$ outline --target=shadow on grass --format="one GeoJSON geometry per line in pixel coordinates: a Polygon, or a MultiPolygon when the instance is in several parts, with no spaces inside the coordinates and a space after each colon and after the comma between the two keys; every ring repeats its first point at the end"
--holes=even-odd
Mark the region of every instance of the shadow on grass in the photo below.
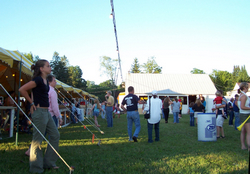
{"type": "MultiPolygon", "coordinates": [[[[184,115],[179,124],[167,123],[166,125],[163,120],[160,125],[160,141],[151,144],[147,143],[147,129],[146,120],[141,119],[141,131],[138,139],[138,143],[128,142],[126,115],[122,115],[120,119],[114,119],[114,128],[107,128],[105,120],[99,119],[100,127],[106,133],[102,135],[96,129],[88,125],[89,129],[101,140],[101,145],[97,147],[98,139],[92,144],[92,137],[91,133],[84,129],[80,123],[68,126],[59,130],[61,135],[59,152],[68,164],[76,167],[75,173],[233,173],[247,173],[248,169],[248,152],[240,149],[239,137],[240,133],[236,131],[225,123],[224,126],[226,137],[215,142],[201,142],[197,140],[197,127],[189,127],[189,116],[184,115]]],[[[0,141],[0,169],[1,173],[28,173],[28,158],[23,155],[27,149],[32,137],[24,134],[19,137],[19,145],[16,149],[13,138],[8,140],[0,141]]],[[[61,168],[57,171],[45,171],[45,173],[69,173],[68,169],[60,159],[57,163],[61,168]]],[[[46,147],[45,141],[42,145],[43,149],[46,147]]],[[[170,122],[174,118],[170,118],[170,122]]]]}

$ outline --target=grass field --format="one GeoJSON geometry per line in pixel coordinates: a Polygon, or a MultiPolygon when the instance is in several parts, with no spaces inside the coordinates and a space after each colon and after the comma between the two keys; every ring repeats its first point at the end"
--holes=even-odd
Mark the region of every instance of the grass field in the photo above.
{"type": "MultiPolygon", "coordinates": [[[[151,144],[147,143],[147,126],[146,122],[141,115],[141,131],[138,139],[138,143],[128,142],[126,115],[121,115],[121,119],[114,118],[114,128],[108,128],[106,122],[99,117],[99,123],[105,134],[103,135],[91,126],[84,122],[91,131],[95,133],[98,138],[101,139],[101,145],[97,146],[98,141],[92,142],[92,135],[79,123],[63,128],[59,129],[61,137],[60,140],[60,148],[59,153],[69,165],[75,166],[75,173],[91,173],[95,174],[102,173],[155,173],[166,173],[170,174],[181,173],[179,174],[187,173],[214,174],[218,173],[225,174],[227,173],[232,174],[248,173],[248,151],[240,149],[240,132],[233,129],[233,127],[228,126],[228,119],[224,123],[225,139],[220,138],[215,142],[199,142],[197,136],[197,127],[189,127],[189,115],[184,115],[179,124],[173,124],[173,118],[171,114],[167,125],[162,118],[160,125],[160,141],[151,144]]],[[[20,133],[18,147],[15,146],[15,137],[7,139],[0,140],[0,174],[22,174],[29,173],[29,159],[24,154],[30,144],[32,136],[28,134],[20,133]]],[[[43,173],[69,173],[69,170],[59,158],[57,164],[61,168],[58,170],[47,170],[43,173]]],[[[45,140],[42,145],[43,149],[46,147],[45,140]]]]}

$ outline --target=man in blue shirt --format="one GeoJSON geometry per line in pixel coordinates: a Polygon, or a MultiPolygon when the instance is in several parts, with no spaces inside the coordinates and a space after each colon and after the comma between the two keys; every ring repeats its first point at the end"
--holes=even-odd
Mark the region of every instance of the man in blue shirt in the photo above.
{"type": "Polygon", "coordinates": [[[129,141],[135,140],[134,141],[134,142],[138,142],[137,140],[139,132],[140,132],[141,127],[140,122],[140,118],[138,110],[138,103],[141,104],[145,103],[144,102],[139,100],[138,96],[134,95],[134,89],[131,85],[128,89],[129,94],[125,96],[122,102],[121,107],[124,111],[127,111],[127,125],[128,129],[129,141]],[[135,131],[132,137],[132,133],[133,121],[135,124],[135,131]],[[124,106],[125,104],[127,107],[126,109],[124,106]]]}

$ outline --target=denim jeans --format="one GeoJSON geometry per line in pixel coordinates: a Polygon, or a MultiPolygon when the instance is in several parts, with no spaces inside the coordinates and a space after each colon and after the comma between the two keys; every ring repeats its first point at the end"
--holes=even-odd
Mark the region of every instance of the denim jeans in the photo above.
{"type": "Polygon", "coordinates": [[[104,108],[102,112],[101,110],[101,115],[102,119],[105,119],[106,111],[104,108]]]}
{"type": "Polygon", "coordinates": [[[165,118],[164,109],[162,107],[162,118],[165,118]]]}
{"type": "Polygon", "coordinates": [[[179,112],[173,112],[174,119],[174,123],[179,123],[179,117],[178,116],[179,112]]]}
{"type": "Polygon", "coordinates": [[[155,141],[159,141],[159,124],[161,122],[159,122],[155,124],[153,124],[148,123],[148,142],[151,143],[153,142],[152,137],[152,133],[153,125],[154,125],[155,133],[155,141]]]}
{"type": "Polygon", "coordinates": [[[140,131],[141,127],[140,123],[140,119],[139,112],[137,111],[127,111],[127,126],[128,130],[129,140],[132,140],[132,133],[133,121],[135,124],[135,131],[133,135],[133,136],[138,137],[138,135],[140,131]]]}
{"type": "Polygon", "coordinates": [[[106,108],[107,122],[107,126],[109,127],[113,127],[113,119],[112,115],[113,111],[113,107],[111,106],[107,106],[106,108]]]}
{"type": "Polygon", "coordinates": [[[235,120],[235,130],[237,130],[237,127],[241,125],[240,124],[239,112],[234,112],[235,120]]]}
{"type": "Polygon", "coordinates": [[[231,109],[229,112],[229,125],[233,125],[234,113],[231,109]]]}
{"type": "Polygon", "coordinates": [[[194,126],[194,113],[190,113],[190,126],[194,126]]]}

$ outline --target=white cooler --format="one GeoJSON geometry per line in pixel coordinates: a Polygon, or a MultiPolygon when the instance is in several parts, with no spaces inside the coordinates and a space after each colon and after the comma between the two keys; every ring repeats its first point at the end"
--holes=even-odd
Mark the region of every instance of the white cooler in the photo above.
{"type": "Polygon", "coordinates": [[[198,120],[198,141],[217,141],[216,121],[216,114],[214,113],[199,113],[197,114],[198,120]]]}

